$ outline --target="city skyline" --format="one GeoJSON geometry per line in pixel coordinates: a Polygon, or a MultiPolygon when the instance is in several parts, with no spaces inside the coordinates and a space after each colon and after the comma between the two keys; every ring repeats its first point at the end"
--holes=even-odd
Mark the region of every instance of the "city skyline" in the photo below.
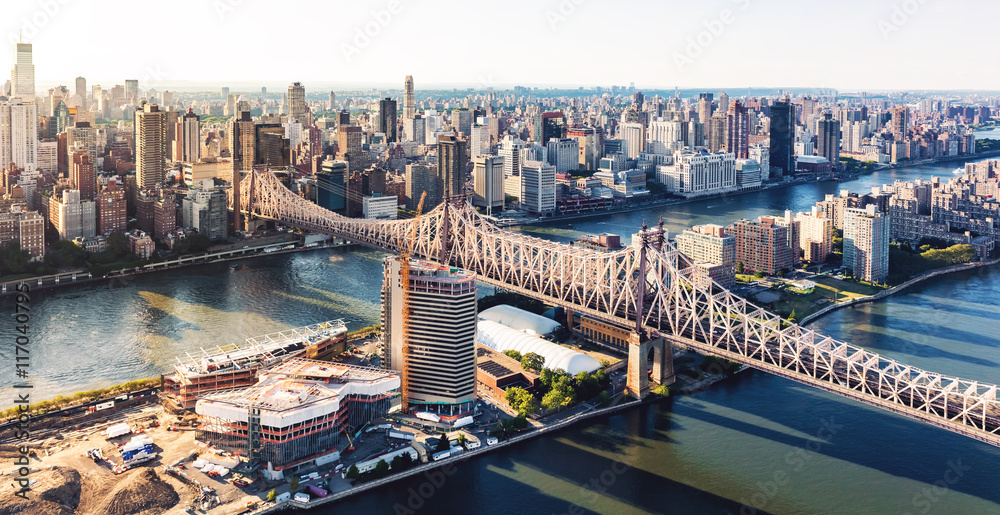
{"type": "Polygon", "coordinates": [[[316,2],[296,2],[298,9],[266,9],[255,0],[219,0],[173,4],[174,9],[196,19],[195,38],[169,38],[170,45],[128,44],[110,36],[91,46],[75,43],[79,26],[125,26],[137,20],[169,20],[169,13],[155,6],[129,3],[54,0],[11,6],[1,27],[9,45],[21,38],[33,45],[37,90],[72,82],[75,76],[87,77],[89,84],[110,84],[136,77],[144,89],[265,85],[301,81],[314,90],[337,83],[350,87],[393,85],[399,89],[405,75],[414,73],[417,90],[435,87],[503,88],[514,85],[593,86],[626,85],[633,82],[639,89],[710,88],[822,88],[846,91],[943,90],[990,90],[1000,77],[1000,67],[982,67],[975,48],[986,44],[987,33],[965,32],[959,49],[948,45],[925,45],[929,33],[938,28],[960,25],[984,3],[971,0],[936,5],[914,0],[868,3],[852,0],[814,9],[800,3],[727,0],[700,4],[639,2],[630,9],[610,10],[582,0],[536,3],[517,0],[498,8],[486,5],[463,6],[461,15],[448,15],[448,4],[436,0],[414,4],[404,0],[332,6],[316,2]],[[313,12],[317,20],[332,20],[332,31],[303,31],[284,43],[289,58],[260,61],[252,56],[273,55],[274,38],[240,38],[236,59],[191,59],[183,56],[202,55],[206,50],[227,48],[242,31],[299,23],[302,12],[313,12]],[[468,24],[473,44],[438,43],[428,30],[443,20],[449,26],[468,24]],[[628,30],[628,37],[587,41],[588,32],[633,25],[638,14],[651,30],[628,30]],[[481,32],[501,34],[531,34],[532,46],[477,38],[481,32]],[[549,59],[535,59],[532,49],[563,49],[558,67],[549,59]],[[611,50],[615,59],[598,59],[595,53],[573,50],[594,45],[611,50]],[[948,74],[927,73],[927,66],[948,62],[948,74]],[[916,46],[922,49],[919,63],[907,58],[916,46]],[[296,51],[296,47],[323,49],[320,53],[296,51]],[[652,30],[660,23],[669,23],[670,31],[652,30]],[[452,59],[440,60],[442,50],[452,53],[452,59]],[[411,50],[423,40],[425,52],[411,50]],[[473,20],[491,20],[488,27],[473,20]]]}

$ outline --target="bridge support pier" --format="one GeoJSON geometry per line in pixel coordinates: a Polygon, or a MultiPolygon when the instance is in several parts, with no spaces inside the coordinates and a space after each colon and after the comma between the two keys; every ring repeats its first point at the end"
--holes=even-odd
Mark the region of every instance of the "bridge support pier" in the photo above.
{"type": "Polygon", "coordinates": [[[641,399],[650,393],[650,378],[654,382],[661,385],[668,385],[673,383],[675,379],[672,357],[672,344],[663,338],[647,339],[634,332],[630,334],[629,345],[628,368],[625,393],[630,396],[641,399]],[[653,354],[652,377],[647,374],[649,368],[649,356],[651,349],[653,354]]]}

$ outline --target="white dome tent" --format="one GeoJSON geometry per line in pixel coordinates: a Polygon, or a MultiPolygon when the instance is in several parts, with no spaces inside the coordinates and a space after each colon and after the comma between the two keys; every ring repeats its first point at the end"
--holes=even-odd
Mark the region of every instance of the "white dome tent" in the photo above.
{"type": "Polygon", "coordinates": [[[525,332],[529,334],[545,335],[553,332],[561,326],[557,321],[508,305],[499,305],[482,311],[479,315],[481,319],[492,321],[521,332],[525,332]]]}
{"type": "Polygon", "coordinates": [[[500,324],[491,320],[480,319],[478,323],[478,330],[477,341],[482,344],[501,353],[510,350],[519,351],[522,355],[532,352],[544,357],[544,367],[551,369],[562,369],[572,375],[584,371],[591,373],[601,368],[600,362],[589,356],[500,324]]]}

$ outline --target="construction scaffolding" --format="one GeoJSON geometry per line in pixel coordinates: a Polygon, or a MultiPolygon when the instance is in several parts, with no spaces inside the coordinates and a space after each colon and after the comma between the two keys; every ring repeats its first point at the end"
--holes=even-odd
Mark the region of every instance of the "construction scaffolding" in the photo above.
{"type": "Polygon", "coordinates": [[[347,328],[342,320],[333,320],[316,324],[277,332],[262,336],[247,338],[243,344],[232,344],[209,351],[202,348],[199,356],[186,353],[186,359],[176,358],[175,372],[164,376],[164,392],[167,398],[179,408],[186,409],[193,408],[199,397],[211,392],[251,386],[257,382],[258,371],[298,356],[316,357],[324,354],[346,341],[347,328]]]}
{"type": "Polygon", "coordinates": [[[400,380],[398,374],[366,367],[356,367],[300,358],[296,358],[262,374],[261,382],[253,387],[212,394],[199,401],[196,410],[202,419],[196,437],[216,448],[249,458],[252,464],[267,465],[277,470],[344,448],[344,435],[375,419],[386,415],[399,392],[400,380]]]}

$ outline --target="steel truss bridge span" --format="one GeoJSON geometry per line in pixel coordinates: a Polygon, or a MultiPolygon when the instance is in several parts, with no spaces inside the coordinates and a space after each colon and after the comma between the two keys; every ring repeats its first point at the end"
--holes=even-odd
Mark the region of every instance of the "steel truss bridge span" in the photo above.
{"type": "Polygon", "coordinates": [[[601,252],[506,231],[495,226],[464,202],[445,203],[416,219],[386,221],[345,218],[292,193],[269,171],[246,172],[240,187],[240,208],[248,215],[335,236],[398,254],[417,223],[411,256],[475,272],[480,281],[613,324],[726,359],[915,419],[1000,447],[1000,403],[997,399],[998,386],[924,371],[788,322],[694,273],[695,269],[667,240],[662,226],[642,230],[629,248],[614,252],[601,252]]]}

